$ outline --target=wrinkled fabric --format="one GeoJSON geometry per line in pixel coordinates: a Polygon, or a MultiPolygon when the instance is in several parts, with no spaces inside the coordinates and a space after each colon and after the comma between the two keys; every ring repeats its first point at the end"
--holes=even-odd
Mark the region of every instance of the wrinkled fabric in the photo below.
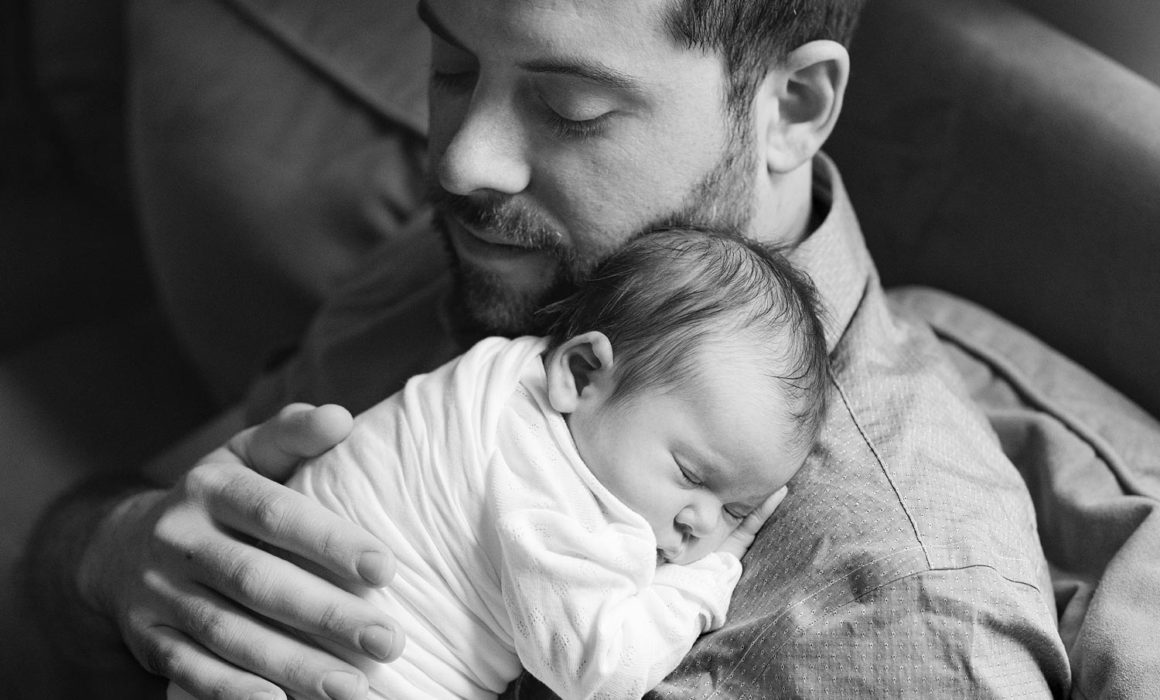
{"type": "Polygon", "coordinates": [[[1110,697],[1148,698],[1160,696],[1160,423],[1079,366],[1050,350],[1035,338],[981,308],[941,292],[914,288],[891,293],[897,307],[919,315],[932,325],[975,400],[984,408],[1004,447],[1028,483],[1036,508],[1041,536],[1052,573],[1062,636],[1073,664],[1073,695],[1083,698],[1110,697]]]}
{"type": "MultiPolygon", "coordinates": [[[[650,695],[655,698],[808,696],[829,697],[956,695],[1042,696],[1067,692],[1071,673],[1057,628],[1052,590],[1027,489],[927,325],[894,316],[888,307],[836,169],[824,156],[815,160],[815,197],[826,219],[791,255],[812,276],[828,311],[826,332],[832,360],[832,394],[818,447],[790,485],[790,493],[750,551],[724,628],[699,640],[682,664],[650,695]]],[[[292,391],[265,393],[265,411],[291,399],[340,402],[369,400],[377,389],[398,383],[400,368],[389,354],[375,355],[376,339],[406,338],[439,353],[450,345],[436,322],[442,308],[436,293],[423,296],[424,312],[403,304],[408,290],[393,288],[387,275],[405,263],[382,253],[383,273],[369,267],[331,300],[314,325],[297,360],[270,385],[292,391]],[[422,318],[418,328],[395,323],[400,318],[422,318]]],[[[527,675],[510,689],[507,697],[536,698],[549,693],[527,675]]]]}
{"type": "Polygon", "coordinates": [[[656,539],[647,521],[620,501],[583,464],[563,417],[552,409],[547,397],[542,338],[526,337],[510,340],[489,337],[434,372],[412,378],[403,391],[359,414],[350,438],[304,467],[288,483],[369,531],[393,549],[398,569],[389,588],[358,591],[407,630],[407,644],[399,660],[372,664],[334,645],[328,647],[364,670],[377,697],[405,700],[444,698],[493,698],[520,674],[521,663],[566,697],[619,699],[640,696],[675,668],[699,634],[721,626],[741,567],[735,556],[714,553],[688,566],[656,565],[656,539]]]}

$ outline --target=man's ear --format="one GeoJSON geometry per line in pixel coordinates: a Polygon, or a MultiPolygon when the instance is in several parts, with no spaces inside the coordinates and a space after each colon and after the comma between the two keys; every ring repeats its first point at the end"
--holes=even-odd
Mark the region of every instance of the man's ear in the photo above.
{"type": "Polygon", "coordinates": [[[549,402],[555,410],[563,414],[572,413],[585,402],[597,400],[608,395],[614,386],[613,374],[614,358],[611,344],[607,336],[598,331],[591,331],[570,338],[550,353],[545,361],[549,402]]]}
{"type": "Polygon", "coordinates": [[[845,47],[831,40],[817,40],[805,44],[790,53],[783,62],[769,71],[756,92],[754,109],[758,134],[769,171],[775,173],[789,173],[812,159],[831,133],[840,113],[849,76],[849,56],[845,47]]]}

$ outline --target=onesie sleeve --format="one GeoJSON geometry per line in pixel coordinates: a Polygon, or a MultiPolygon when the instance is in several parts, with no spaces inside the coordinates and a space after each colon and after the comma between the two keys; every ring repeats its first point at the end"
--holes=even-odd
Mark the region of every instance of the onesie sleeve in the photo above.
{"type": "Polygon", "coordinates": [[[656,685],[677,666],[699,635],[723,625],[731,594],[740,576],[741,564],[733,555],[715,553],[691,565],[655,565],[655,540],[646,529],[618,523],[595,530],[560,510],[530,509],[507,514],[498,523],[503,553],[503,596],[512,619],[515,647],[525,668],[561,696],[569,698],[637,698],[656,685]]]}

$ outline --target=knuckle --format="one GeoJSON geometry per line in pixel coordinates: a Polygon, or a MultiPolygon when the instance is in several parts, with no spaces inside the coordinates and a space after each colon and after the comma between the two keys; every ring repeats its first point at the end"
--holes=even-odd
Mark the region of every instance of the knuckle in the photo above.
{"type": "Polygon", "coordinates": [[[151,539],[155,542],[171,548],[180,547],[190,531],[189,525],[181,514],[170,509],[158,517],[152,527],[151,539]]]}
{"type": "Polygon", "coordinates": [[[345,613],[342,606],[337,603],[330,603],[325,606],[320,615],[317,622],[320,630],[330,636],[337,637],[343,637],[347,636],[345,633],[349,622],[349,618],[345,613]]]}
{"type": "Polygon", "coordinates": [[[228,487],[231,480],[225,465],[214,462],[203,462],[190,470],[182,481],[182,488],[185,494],[191,499],[201,501],[207,500],[228,487]]]}
{"type": "Polygon", "coordinates": [[[219,680],[207,689],[209,700],[240,700],[245,697],[244,691],[237,689],[232,686],[225,680],[219,680]]]}
{"type": "Polygon", "coordinates": [[[149,631],[153,621],[154,617],[141,608],[131,608],[121,613],[118,620],[127,643],[131,645],[136,644],[142,644],[149,639],[149,631]]]}
{"type": "Polygon", "coordinates": [[[287,524],[289,517],[289,509],[284,495],[280,493],[265,493],[257,496],[250,507],[250,514],[252,522],[264,531],[273,534],[281,533],[287,524]]]}
{"type": "Polygon", "coordinates": [[[338,559],[344,559],[343,554],[346,549],[345,545],[346,537],[345,529],[337,528],[328,528],[322,533],[317,542],[317,550],[320,555],[327,558],[338,559]]]}
{"type": "Polygon", "coordinates": [[[228,638],[229,623],[227,617],[220,608],[205,600],[194,600],[188,602],[188,607],[183,617],[190,635],[208,646],[214,647],[219,646],[221,641],[228,638]]]}
{"type": "Polygon", "coordinates": [[[270,577],[263,568],[247,558],[234,561],[225,574],[225,580],[232,591],[240,598],[250,601],[258,601],[264,599],[268,593],[270,581],[270,577]]]}
{"type": "Polygon", "coordinates": [[[180,667],[179,652],[175,645],[166,643],[157,637],[148,637],[131,644],[130,648],[138,662],[148,671],[156,675],[171,677],[179,675],[180,667]]]}
{"type": "Polygon", "coordinates": [[[286,685],[307,691],[308,696],[329,697],[320,687],[320,679],[324,671],[318,668],[316,663],[304,654],[297,652],[292,652],[279,662],[280,669],[286,685]]]}

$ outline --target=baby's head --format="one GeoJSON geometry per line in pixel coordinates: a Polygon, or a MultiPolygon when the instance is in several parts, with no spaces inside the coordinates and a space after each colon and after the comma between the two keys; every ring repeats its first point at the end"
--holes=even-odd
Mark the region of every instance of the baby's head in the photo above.
{"type": "Polygon", "coordinates": [[[599,265],[585,284],[572,296],[545,311],[553,315],[550,349],[546,356],[549,401],[565,416],[580,454],[592,473],[614,494],[650,522],[664,560],[691,563],[716,549],[746,514],[787,483],[803,463],[817,436],[828,382],[827,357],[817,294],[810,280],[778,254],[756,243],[726,234],[682,229],[651,233],[634,241],[599,265]]]}

